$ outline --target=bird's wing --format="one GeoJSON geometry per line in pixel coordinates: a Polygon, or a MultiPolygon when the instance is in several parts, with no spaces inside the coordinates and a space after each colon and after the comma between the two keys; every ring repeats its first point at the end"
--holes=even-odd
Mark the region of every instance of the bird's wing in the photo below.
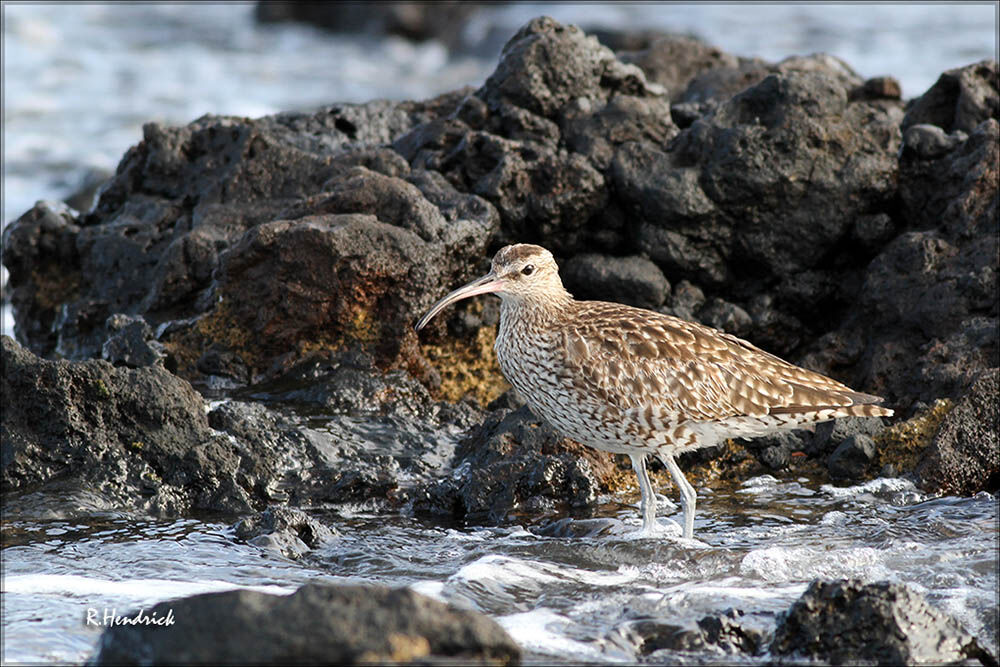
{"type": "Polygon", "coordinates": [[[817,373],[799,368],[734,336],[698,324],[646,310],[601,302],[577,302],[577,315],[560,332],[559,343],[569,379],[583,395],[594,396],[624,412],[635,413],[651,421],[716,420],[738,415],[760,415],[801,412],[878,402],[880,398],[850,390],[847,386],[817,373]]]}

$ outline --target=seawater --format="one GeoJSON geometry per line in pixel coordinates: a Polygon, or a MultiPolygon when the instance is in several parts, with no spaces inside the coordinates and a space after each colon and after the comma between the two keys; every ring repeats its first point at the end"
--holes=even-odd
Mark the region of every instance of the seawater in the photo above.
{"type": "MultiPolygon", "coordinates": [[[[29,512],[5,516],[3,527],[3,662],[82,661],[90,654],[102,628],[86,624],[88,609],[125,614],[172,598],[239,587],[286,595],[306,582],[373,583],[408,587],[441,600],[489,614],[525,649],[527,662],[634,662],[640,658],[628,628],[639,617],[691,628],[700,618],[732,608],[742,611],[741,625],[767,631],[814,578],[856,577],[866,581],[903,581],[953,616],[995,653],[997,646],[998,499],[986,492],[971,498],[929,498],[903,479],[879,479],[849,488],[820,485],[806,478],[780,480],[766,475],[738,484],[700,488],[695,540],[679,539],[678,510],[669,499],[661,498],[662,537],[640,538],[637,508],[607,498],[598,518],[498,527],[446,527],[399,512],[381,512],[369,506],[318,507],[311,512],[341,535],[294,562],[276,553],[238,542],[230,525],[209,520],[160,520],[106,512],[66,514],[66,508],[40,502],[29,512]]],[[[767,656],[740,660],[765,664],[767,656]]]]}

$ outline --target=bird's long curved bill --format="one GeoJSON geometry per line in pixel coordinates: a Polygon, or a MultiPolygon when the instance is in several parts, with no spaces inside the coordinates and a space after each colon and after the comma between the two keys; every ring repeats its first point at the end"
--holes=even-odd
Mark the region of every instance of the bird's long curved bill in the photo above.
{"type": "Polygon", "coordinates": [[[447,306],[462,299],[499,290],[503,286],[503,281],[495,277],[492,272],[453,291],[434,304],[426,314],[415,324],[415,330],[419,331],[437,314],[447,306]]]}

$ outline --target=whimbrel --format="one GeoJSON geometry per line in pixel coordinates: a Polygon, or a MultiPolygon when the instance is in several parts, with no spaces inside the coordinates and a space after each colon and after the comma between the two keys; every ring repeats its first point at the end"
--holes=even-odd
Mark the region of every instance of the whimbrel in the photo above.
{"type": "Polygon", "coordinates": [[[415,326],[418,331],[446,306],[473,295],[493,293],[501,298],[500,324],[495,347],[501,370],[535,413],[564,435],[596,449],[628,455],[639,481],[643,533],[650,533],[656,524],[656,500],[646,468],[646,456],[655,455],[663,461],[679,490],[683,514],[683,537],[692,538],[696,495],[675,461],[675,455],[734,437],[754,437],[847,416],[891,416],[893,411],[876,405],[882,398],[856,391],[821,374],[795,366],[735,336],[702,325],[652,311],[615,303],[576,300],[563,287],[553,255],[539,245],[517,244],[504,247],[494,255],[490,272],[440,299],[415,326]]]}

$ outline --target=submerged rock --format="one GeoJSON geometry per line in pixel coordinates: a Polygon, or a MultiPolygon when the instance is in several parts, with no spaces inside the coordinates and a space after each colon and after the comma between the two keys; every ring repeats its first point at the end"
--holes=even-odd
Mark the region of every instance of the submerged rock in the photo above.
{"type": "Polygon", "coordinates": [[[285,597],[245,590],[205,594],[164,602],[144,613],[150,618],[166,619],[170,613],[171,625],[125,625],[109,627],[101,636],[90,664],[98,665],[179,664],[333,664],[414,663],[426,665],[477,664],[519,665],[521,650],[497,623],[481,613],[455,608],[406,589],[393,589],[381,586],[331,586],[310,584],[285,597]]]}
{"type": "Polygon", "coordinates": [[[640,653],[653,663],[675,656],[677,652],[694,652],[718,655],[756,655],[763,650],[763,632],[742,625],[738,622],[743,613],[733,609],[729,609],[722,613],[706,616],[697,621],[692,627],[680,626],[655,619],[642,619],[628,622],[628,630],[640,653]]]}
{"type": "Polygon", "coordinates": [[[928,664],[958,664],[970,659],[978,659],[982,665],[996,665],[996,659],[965,631],[957,620],[934,608],[921,596],[902,584],[885,582],[866,584],[856,580],[829,582],[816,580],[780,619],[769,651],[776,655],[796,655],[833,664],[882,664],[905,665],[928,664]]]}
{"type": "Polygon", "coordinates": [[[337,533],[299,509],[273,506],[260,513],[240,520],[234,527],[236,537],[256,546],[277,551],[289,558],[296,558],[332,539],[337,533]]]}

